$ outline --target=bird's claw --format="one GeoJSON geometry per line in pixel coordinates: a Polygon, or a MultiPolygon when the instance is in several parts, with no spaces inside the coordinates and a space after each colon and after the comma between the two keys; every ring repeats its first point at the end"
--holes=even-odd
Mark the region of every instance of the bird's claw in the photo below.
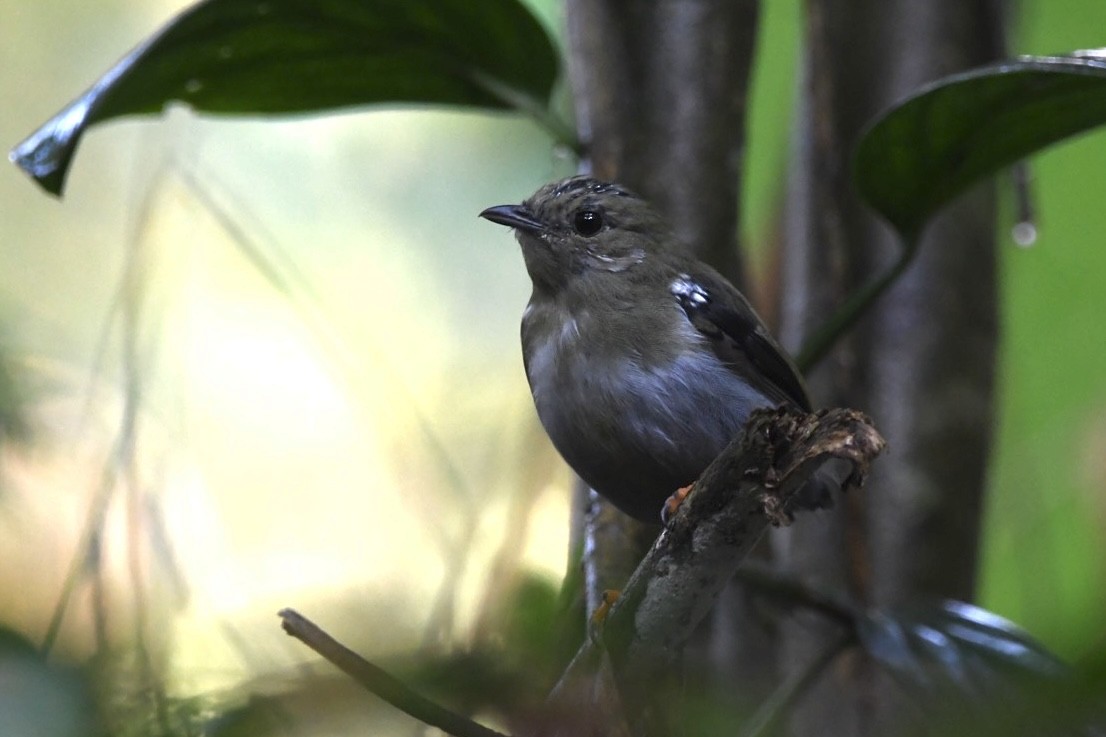
{"type": "Polygon", "coordinates": [[[662,524],[667,525],[672,519],[677,511],[692,489],[694,484],[690,484],[676,490],[673,494],[666,499],[661,511],[661,518],[662,524]]]}

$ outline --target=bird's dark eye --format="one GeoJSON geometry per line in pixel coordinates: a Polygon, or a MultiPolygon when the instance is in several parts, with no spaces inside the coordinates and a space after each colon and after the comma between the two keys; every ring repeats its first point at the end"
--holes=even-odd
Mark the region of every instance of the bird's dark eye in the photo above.
{"type": "Polygon", "coordinates": [[[594,210],[580,210],[575,214],[574,221],[574,228],[578,234],[587,237],[597,234],[603,227],[603,218],[601,214],[594,210]]]}

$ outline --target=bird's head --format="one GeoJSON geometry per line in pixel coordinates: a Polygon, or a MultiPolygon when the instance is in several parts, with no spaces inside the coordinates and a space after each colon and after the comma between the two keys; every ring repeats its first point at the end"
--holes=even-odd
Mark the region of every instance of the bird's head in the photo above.
{"type": "Polygon", "coordinates": [[[629,270],[642,263],[667,241],[668,227],[646,201],[618,185],[584,176],[577,176],[543,186],[520,205],[501,205],[486,209],[479,215],[493,222],[514,228],[521,246],[528,271],[537,290],[555,293],[577,278],[596,271],[621,272],[629,270]]]}

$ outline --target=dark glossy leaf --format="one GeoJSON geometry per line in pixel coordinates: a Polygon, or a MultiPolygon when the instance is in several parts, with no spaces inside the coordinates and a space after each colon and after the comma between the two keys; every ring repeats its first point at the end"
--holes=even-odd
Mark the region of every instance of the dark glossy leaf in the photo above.
{"type": "Polygon", "coordinates": [[[869,128],[859,141],[854,164],[855,181],[862,196],[910,241],[936,211],[974,183],[1062,139],[1106,123],[1106,57],[1087,55],[1064,57],[1025,57],[948,77],[933,84],[888,111],[869,128]]]}
{"type": "Polygon", "coordinates": [[[908,674],[913,681],[925,683],[928,679],[924,667],[911,641],[906,628],[896,619],[874,611],[867,616],[859,618],[856,623],[858,637],[867,652],[877,661],[888,668],[908,674]]]}
{"type": "Polygon", "coordinates": [[[544,110],[557,73],[557,53],[545,30],[519,0],[204,0],[183,13],[114,66],[91,87],[12,151],[11,158],[50,192],[59,195],[80,137],[90,125],[119,116],[156,113],[171,101],[179,101],[199,111],[223,114],[275,114],[308,113],[382,102],[402,102],[544,110]]]}
{"type": "MultiPolygon", "coordinates": [[[[988,611],[963,602],[949,601],[884,610],[867,610],[812,586],[764,568],[750,567],[739,571],[741,581],[759,594],[767,595],[789,607],[804,607],[820,612],[847,629],[865,653],[899,685],[911,708],[911,723],[903,735],[1023,735],[1027,737],[1072,735],[1106,737],[1106,731],[1096,732],[1086,726],[1106,723],[1106,656],[1100,655],[1075,669],[1068,667],[1016,625],[988,611]],[[1018,716],[996,721],[995,714],[1018,716]]],[[[817,678],[823,662],[814,665],[795,682],[785,682],[751,721],[743,734],[764,734],[817,678]]],[[[831,648],[825,651],[831,658],[839,651],[831,648]]]]}
{"type": "Polygon", "coordinates": [[[918,626],[929,625],[951,638],[959,647],[971,651],[997,665],[1044,676],[1059,677],[1066,673],[1067,669],[1063,663],[1017,625],[984,609],[960,601],[945,601],[939,608],[919,618],[918,626]]]}
{"type": "Polygon", "coordinates": [[[956,737],[1104,737],[1106,724],[1106,663],[1101,652],[1093,653],[1083,664],[1056,678],[1020,679],[1017,689],[1010,689],[999,698],[977,698],[969,702],[966,698],[946,702],[927,712],[933,718],[920,720],[901,733],[903,737],[938,735],[956,737]]]}
{"type": "Polygon", "coordinates": [[[912,628],[914,646],[921,653],[922,657],[938,664],[945,677],[954,682],[962,684],[968,683],[969,679],[968,666],[954,645],[954,640],[938,629],[921,624],[915,624],[912,628]]]}
{"type": "Polygon", "coordinates": [[[946,601],[937,606],[913,607],[888,613],[872,612],[859,619],[856,624],[858,638],[866,651],[882,665],[926,692],[961,701],[983,703],[986,698],[1015,695],[1028,682],[1061,679],[1069,673],[1066,666],[1014,624],[986,610],[962,602],[946,601]]]}

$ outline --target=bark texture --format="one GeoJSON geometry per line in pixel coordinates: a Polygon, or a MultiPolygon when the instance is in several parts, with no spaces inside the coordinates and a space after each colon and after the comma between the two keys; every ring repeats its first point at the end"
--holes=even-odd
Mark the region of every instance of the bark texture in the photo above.
{"type": "MultiPolygon", "coordinates": [[[[993,375],[997,334],[993,207],[991,187],[982,187],[946,211],[927,231],[911,269],[809,378],[816,404],[865,409],[890,442],[890,452],[875,468],[868,490],[852,494],[830,514],[807,515],[773,542],[779,565],[822,588],[846,592],[868,606],[894,606],[932,595],[970,600],[974,594],[979,521],[993,414],[993,375]]],[[[654,201],[695,251],[742,285],[737,230],[746,95],[756,27],[757,3],[745,0],[567,0],[569,63],[580,136],[588,149],[584,167],[600,177],[617,179],[654,201]]],[[[850,152],[864,124],[885,107],[931,79],[991,60],[1001,54],[1000,0],[807,0],[804,71],[788,195],[780,309],[783,343],[793,350],[854,289],[889,268],[902,244],[851,195],[850,152]]],[[[801,702],[790,727],[796,735],[862,735],[883,733],[896,710],[896,694],[858,652],[838,658],[801,702]]],[[[715,638],[705,652],[728,659],[715,675],[764,688],[769,657],[790,677],[819,659],[840,638],[839,624],[807,611],[787,619],[779,648],[732,605],[728,623],[715,622],[715,638]]],[[[643,535],[625,529],[591,501],[585,544],[609,549],[604,555],[585,557],[589,588],[618,586],[635,554],[628,548],[643,535]]],[[[747,604],[747,594],[734,590],[723,598],[747,604]]]]}
{"type": "MultiPolygon", "coordinates": [[[[741,167],[745,135],[745,109],[758,11],[757,0],[567,0],[568,58],[579,135],[587,153],[581,168],[602,178],[615,179],[645,196],[665,214],[678,234],[697,253],[739,285],[742,274],[737,235],[741,167]]],[[[643,528],[592,495],[585,499],[584,563],[588,602],[597,602],[602,588],[620,588],[658,529],[643,528]]]]}
{"type": "MultiPolygon", "coordinates": [[[[777,542],[784,566],[816,584],[852,592],[868,605],[886,607],[932,596],[973,599],[980,514],[991,437],[997,319],[992,188],[985,185],[947,210],[925,231],[916,260],[902,278],[810,378],[818,404],[857,407],[870,413],[889,441],[888,457],[874,469],[869,487],[826,518],[802,520],[777,542]]],[[[998,55],[999,23],[993,0],[935,0],[925,3],[896,0],[809,0],[807,4],[806,52],[795,162],[791,175],[782,307],[784,345],[795,348],[843,294],[888,269],[901,251],[897,237],[851,196],[847,157],[866,120],[929,80],[991,60],[998,55]]],[[[883,734],[896,711],[896,693],[858,656],[842,659],[802,704],[791,726],[796,735],[883,734]]],[[[785,672],[803,668],[832,639],[834,625],[807,614],[789,623],[782,655],[785,672]]]]}
{"type": "Polygon", "coordinates": [[[745,108],[759,6],[756,0],[567,0],[567,11],[570,73],[576,109],[578,131],[588,153],[585,165],[598,177],[616,179],[639,192],[663,211],[682,240],[738,284],[742,273],[737,242],[738,205],[745,134],[745,108]]]}
{"type": "MultiPolygon", "coordinates": [[[[737,438],[705,469],[679,510],[636,569],[602,627],[587,640],[562,677],[549,702],[556,713],[584,712],[597,705],[595,685],[613,680],[617,685],[621,709],[599,709],[587,733],[607,734],[625,718],[633,735],[668,735],[678,730],[669,713],[676,672],[685,648],[739,567],[769,526],[787,526],[794,520],[794,513],[809,517],[811,513],[796,503],[795,493],[829,457],[848,464],[850,484],[862,486],[872,461],[884,450],[884,441],[863,413],[841,409],[809,414],[783,408],[755,412],[743,434],[737,438]]],[[[557,734],[580,734],[579,725],[571,723],[557,734]]]]}

